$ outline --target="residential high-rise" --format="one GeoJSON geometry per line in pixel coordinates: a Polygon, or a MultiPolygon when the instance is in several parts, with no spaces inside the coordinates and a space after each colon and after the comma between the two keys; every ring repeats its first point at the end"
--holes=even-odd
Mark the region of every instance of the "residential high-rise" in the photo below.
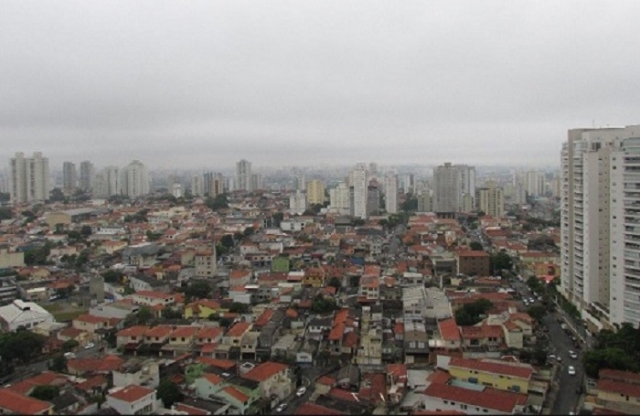
{"type": "Polygon", "coordinates": [[[504,216],[504,196],[503,189],[497,186],[494,181],[489,181],[486,187],[477,189],[477,195],[476,200],[478,205],[478,209],[487,215],[498,218],[504,216]]]}
{"type": "Polygon", "coordinates": [[[338,182],[338,186],[329,190],[330,204],[330,209],[332,212],[336,212],[342,215],[350,215],[350,195],[349,188],[345,181],[338,182]]]}
{"type": "Polygon", "coordinates": [[[93,190],[93,185],[95,172],[94,165],[89,161],[82,161],[80,165],[80,169],[79,184],[80,189],[86,192],[93,190]]]}
{"type": "Polygon", "coordinates": [[[250,188],[252,191],[263,190],[262,175],[258,173],[252,173],[251,176],[251,184],[250,188]]]}
{"type": "Polygon", "coordinates": [[[536,171],[528,171],[525,175],[525,189],[528,196],[543,196],[545,193],[545,178],[543,173],[536,171]]]}
{"type": "Polygon", "coordinates": [[[225,192],[225,179],[221,173],[208,172],[203,175],[203,191],[205,196],[208,196],[213,198],[225,192]]]}
{"type": "Polygon", "coordinates": [[[397,175],[391,173],[387,173],[384,178],[385,209],[388,214],[396,214],[398,211],[398,180],[397,175]]]}
{"type": "Polygon", "coordinates": [[[621,128],[581,129],[568,130],[568,141],[563,144],[561,156],[560,196],[561,200],[561,284],[559,289],[592,323],[604,318],[608,323],[615,324],[629,322],[637,327],[640,321],[640,204],[640,125],[621,128]]]}
{"type": "Polygon", "coordinates": [[[290,211],[294,214],[301,214],[305,212],[307,208],[306,207],[306,197],[303,191],[297,190],[290,194],[289,205],[290,211]]]}
{"type": "Polygon", "coordinates": [[[417,196],[418,208],[417,207],[418,212],[433,212],[433,199],[429,191],[425,191],[417,196]]]}
{"type": "Polygon", "coordinates": [[[372,179],[367,187],[367,217],[373,215],[380,215],[380,186],[378,182],[372,179]]]}
{"type": "Polygon", "coordinates": [[[249,192],[253,190],[251,186],[252,170],[251,163],[244,159],[236,163],[236,176],[234,186],[234,190],[243,190],[249,192]]]}
{"type": "Polygon", "coordinates": [[[306,191],[307,201],[308,205],[318,204],[323,205],[325,202],[325,186],[323,181],[317,180],[312,180],[307,183],[306,191]]]}
{"type": "Polygon", "coordinates": [[[194,175],[191,179],[191,192],[194,197],[202,197],[205,195],[204,186],[204,176],[202,175],[194,175]]]}
{"type": "Polygon", "coordinates": [[[20,203],[36,201],[45,201],[49,199],[50,184],[49,163],[48,158],[42,157],[42,152],[35,152],[32,158],[25,158],[23,152],[18,152],[15,157],[10,159],[10,193],[12,203],[20,203]]]}
{"type": "Polygon", "coordinates": [[[122,194],[127,196],[132,199],[149,194],[150,190],[150,183],[147,168],[143,163],[137,160],[134,160],[122,170],[121,177],[121,184],[122,194]]]}
{"type": "Polygon", "coordinates": [[[295,190],[305,191],[306,189],[306,175],[304,171],[301,171],[296,173],[295,182],[295,190]]]}
{"type": "Polygon", "coordinates": [[[77,186],[77,172],[75,164],[67,161],[63,163],[63,189],[68,192],[74,190],[77,186]]]}
{"type": "Polygon", "coordinates": [[[475,195],[475,168],[465,165],[452,165],[449,161],[443,165],[439,166],[434,169],[434,209],[438,212],[467,212],[473,210],[475,195]]]}
{"type": "Polygon", "coordinates": [[[367,219],[367,205],[368,197],[367,199],[368,187],[368,177],[367,166],[363,163],[359,163],[350,173],[350,191],[353,196],[353,202],[351,205],[351,215],[357,218],[363,219],[367,219]]]}

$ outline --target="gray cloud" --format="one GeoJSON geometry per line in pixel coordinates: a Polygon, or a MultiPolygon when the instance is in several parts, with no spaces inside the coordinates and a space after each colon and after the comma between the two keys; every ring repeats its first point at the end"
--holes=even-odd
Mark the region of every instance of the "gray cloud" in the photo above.
{"type": "Polygon", "coordinates": [[[243,157],[259,165],[296,165],[374,160],[381,164],[462,162],[481,164],[559,164],[559,147],[570,127],[636,124],[640,113],[639,40],[635,30],[640,4],[633,1],[603,2],[413,1],[391,2],[374,1],[270,2],[60,1],[4,2],[0,16],[0,132],[5,160],[16,151],[43,151],[56,165],[65,160],[92,159],[99,165],[120,164],[137,157],[152,167],[226,167],[243,157]]]}

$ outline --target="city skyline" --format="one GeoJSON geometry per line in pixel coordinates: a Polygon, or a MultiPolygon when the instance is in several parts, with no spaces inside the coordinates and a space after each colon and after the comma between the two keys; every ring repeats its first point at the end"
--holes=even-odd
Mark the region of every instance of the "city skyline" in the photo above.
{"type": "Polygon", "coordinates": [[[212,166],[231,169],[233,161],[245,158],[257,166],[309,165],[319,162],[349,164],[371,159],[385,165],[436,164],[449,160],[472,165],[511,164],[533,166],[558,166],[558,155],[568,127],[623,126],[632,122],[640,107],[635,97],[639,85],[633,71],[639,64],[633,18],[640,7],[636,2],[544,3],[517,5],[507,2],[450,2],[390,4],[379,2],[300,4],[276,1],[247,7],[234,3],[146,3],[64,2],[38,7],[32,3],[8,3],[0,19],[4,35],[0,41],[0,70],[5,75],[0,82],[0,134],[6,138],[5,159],[19,151],[47,153],[53,167],[63,162],[89,160],[102,167],[142,158],[149,166],[170,168],[212,166]]]}

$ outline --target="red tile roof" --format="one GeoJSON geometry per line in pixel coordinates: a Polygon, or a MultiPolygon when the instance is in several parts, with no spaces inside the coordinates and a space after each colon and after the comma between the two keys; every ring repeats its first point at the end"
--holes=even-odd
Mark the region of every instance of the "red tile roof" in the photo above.
{"type": "Polygon", "coordinates": [[[243,375],[244,378],[250,379],[259,382],[265,381],[276,374],[287,370],[288,366],[284,364],[273,362],[265,362],[252,369],[243,375]]]}
{"type": "Polygon", "coordinates": [[[454,318],[443,320],[438,322],[438,326],[442,337],[444,341],[460,341],[461,337],[459,328],[454,318]]]}
{"type": "Polygon", "coordinates": [[[213,339],[217,338],[221,336],[223,332],[223,328],[221,327],[204,327],[197,333],[196,337],[199,339],[213,339]]]}
{"type": "Polygon", "coordinates": [[[232,386],[227,387],[222,390],[232,397],[239,401],[241,403],[247,402],[249,397],[236,388],[232,386]]]}
{"type": "Polygon", "coordinates": [[[469,250],[465,251],[460,251],[457,253],[459,258],[460,257],[489,257],[489,255],[487,252],[478,250],[469,250]]]}
{"type": "Polygon", "coordinates": [[[109,355],[104,358],[91,358],[93,357],[69,359],[67,363],[69,370],[83,372],[87,372],[91,371],[98,372],[110,372],[119,369],[125,361],[125,360],[117,356],[109,355]]]}
{"type": "Polygon", "coordinates": [[[144,335],[144,333],[150,328],[147,326],[143,326],[139,325],[141,326],[133,326],[122,330],[117,333],[117,337],[139,337],[144,335]]]}
{"type": "Polygon", "coordinates": [[[327,395],[331,397],[345,401],[347,401],[359,403],[360,401],[358,394],[353,392],[347,391],[340,388],[332,388],[327,395]]]}
{"type": "Polygon", "coordinates": [[[640,398],[640,386],[623,382],[606,379],[600,379],[597,384],[597,390],[610,393],[614,393],[626,396],[633,398],[640,398]]]}
{"type": "Polygon", "coordinates": [[[333,377],[327,376],[326,375],[321,377],[316,380],[316,384],[320,384],[324,385],[333,386],[336,382],[336,381],[333,377]]]}
{"type": "Polygon", "coordinates": [[[65,384],[68,380],[64,375],[53,372],[46,371],[33,377],[20,381],[7,388],[16,393],[24,395],[30,394],[31,390],[40,385],[60,385],[65,384]]]}
{"type": "Polygon", "coordinates": [[[211,413],[210,412],[180,403],[175,405],[174,407],[176,411],[183,412],[189,415],[202,416],[208,415],[211,413]]]}
{"type": "Polygon", "coordinates": [[[333,409],[318,405],[314,403],[306,402],[299,406],[294,415],[303,416],[310,416],[314,415],[323,416],[337,416],[346,414],[333,409]]]}
{"type": "Polygon", "coordinates": [[[178,327],[173,331],[171,332],[170,337],[173,338],[190,338],[195,336],[195,335],[200,329],[199,327],[191,326],[180,326],[182,327],[178,327]]]}
{"type": "Polygon", "coordinates": [[[627,371],[607,369],[603,369],[599,371],[599,379],[608,379],[616,381],[621,381],[636,384],[640,384],[640,374],[627,371]]]}
{"type": "Polygon", "coordinates": [[[236,364],[232,361],[221,359],[216,359],[208,357],[196,357],[195,360],[204,364],[221,369],[226,370],[233,368],[236,364]]]}
{"type": "Polygon", "coordinates": [[[251,323],[247,322],[236,322],[227,332],[224,336],[231,337],[240,337],[244,335],[251,327],[251,323]]]}
{"type": "Polygon", "coordinates": [[[460,326],[461,334],[463,339],[482,339],[491,337],[494,338],[503,338],[503,331],[501,326],[497,325],[482,325],[480,326],[460,326]]]}
{"type": "Polygon", "coordinates": [[[85,391],[89,391],[97,387],[108,386],[108,379],[103,375],[97,375],[86,380],[80,383],[76,384],[76,387],[80,389],[85,391]]]}
{"type": "Polygon", "coordinates": [[[255,324],[257,326],[265,326],[270,320],[274,313],[273,309],[265,309],[261,315],[256,319],[255,324]]]}
{"type": "Polygon", "coordinates": [[[424,394],[428,396],[451,401],[503,412],[508,413],[513,413],[516,406],[519,400],[518,398],[505,395],[499,395],[483,391],[476,391],[444,384],[431,383],[424,391],[424,394]]]}
{"type": "Polygon", "coordinates": [[[24,396],[7,389],[0,389],[0,408],[12,413],[25,415],[42,413],[53,407],[51,403],[24,396]]]}
{"type": "Polygon", "coordinates": [[[211,384],[216,385],[221,384],[224,380],[220,377],[215,374],[211,373],[207,373],[202,375],[203,378],[211,383],[211,384]]]}
{"type": "Polygon", "coordinates": [[[129,386],[108,395],[114,398],[119,400],[131,403],[141,399],[151,394],[153,394],[157,390],[135,385],[129,385],[129,386]]]}
{"type": "Polygon", "coordinates": [[[440,384],[444,384],[448,383],[451,378],[451,377],[447,372],[440,370],[436,370],[428,376],[427,380],[431,382],[432,383],[440,384]]]}
{"type": "Polygon", "coordinates": [[[531,367],[527,367],[520,365],[512,365],[505,363],[501,363],[461,358],[453,358],[450,360],[449,367],[453,366],[468,369],[520,378],[525,379],[530,379],[533,373],[533,369],[531,367]]]}
{"type": "Polygon", "coordinates": [[[160,338],[164,338],[168,336],[173,330],[173,326],[169,325],[158,325],[147,330],[144,334],[145,337],[155,338],[156,337],[160,338]]]}

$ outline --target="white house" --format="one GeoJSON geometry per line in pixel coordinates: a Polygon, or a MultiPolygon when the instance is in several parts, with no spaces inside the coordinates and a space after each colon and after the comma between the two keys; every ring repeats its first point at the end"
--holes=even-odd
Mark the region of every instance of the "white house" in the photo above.
{"type": "Polygon", "coordinates": [[[10,304],[0,307],[0,325],[5,332],[11,332],[16,331],[19,327],[23,327],[27,329],[31,329],[42,322],[55,322],[54,316],[37,304],[32,302],[25,302],[21,300],[15,300],[10,304]]]}
{"type": "Polygon", "coordinates": [[[148,388],[134,385],[130,385],[113,392],[106,396],[106,404],[114,409],[120,414],[155,414],[159,407],[155,389],[148,388]]]}

